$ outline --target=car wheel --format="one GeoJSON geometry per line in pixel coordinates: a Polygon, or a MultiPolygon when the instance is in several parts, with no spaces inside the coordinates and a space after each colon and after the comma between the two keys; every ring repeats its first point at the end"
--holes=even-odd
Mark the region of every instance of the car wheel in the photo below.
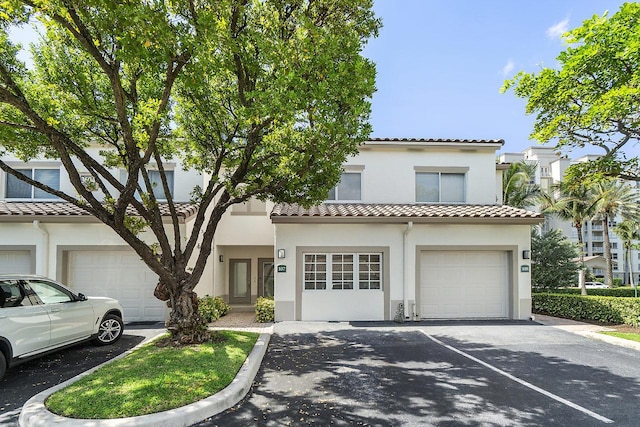
{"type": "Polygon", "coordinates": [[[1,350],[0,353],[0,380],[4,377],[6,370],[6,359],[3,352],[1,350]]]}
{"type": "Polygon", "coordinates": [[[99,345],[107,345],[112,344],[119,340],[122,335],[124,328],[123,322],[121,318],[112,314],[107,314],[102,320],[100,324],[97,337],[93,341],[94,344],[99,345]]]}

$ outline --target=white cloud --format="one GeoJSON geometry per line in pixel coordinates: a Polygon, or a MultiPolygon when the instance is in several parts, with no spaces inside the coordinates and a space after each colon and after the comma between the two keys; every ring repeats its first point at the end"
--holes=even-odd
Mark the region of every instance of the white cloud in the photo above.
{"type": "Polygon", "coordinates": [[[550,27],[546,30],[546,34],[548,38],[560,38],[563,33],[567,32],[569,23],[569,19],[567,18],[550,27]]]}
{"type": "Polygon", "coordinates": [[[515,66],[513,60],[509,59],[505,66],[502,69],[502,75],[505,77],[510,74],[513,70],[515,66]]]}

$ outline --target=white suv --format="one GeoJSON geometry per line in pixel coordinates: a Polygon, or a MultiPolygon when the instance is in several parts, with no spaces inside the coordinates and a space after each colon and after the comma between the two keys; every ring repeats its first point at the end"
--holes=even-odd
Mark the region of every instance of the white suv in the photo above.
{"type": "Polygon", "coordinates": [[[59,283],[45,277],[26,275],[14,275],[0,274],[0,380],[4,375],[6,369],[33,358],[80,342],[89,340],[98,345],[112,344],[119,340],[123,332],[122,308],[116,299],[100,297],[86,297],[82,294],[76,294],[59,283]]]}

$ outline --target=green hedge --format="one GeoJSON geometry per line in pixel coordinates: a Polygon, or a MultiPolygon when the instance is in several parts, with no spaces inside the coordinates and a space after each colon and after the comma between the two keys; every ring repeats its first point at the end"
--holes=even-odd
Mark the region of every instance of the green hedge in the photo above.
{"type": "MultiPolygon", "coordinates": [[[[634,288],[630,287],[621,287],[617,288],[597,288],[587,289],[588,296],[600,296],[623,297],[635,297],[635,292],[634,288]]],[[[565,294],[580,295],[582,290],[579,288],[561,288],[551,290],[545,293],[565,294]]],[[[640,289],[639,294],[640,296],[640,289]]]]}
{"type": "Polygon", "coordinates": [[[221,297],[213,297],[206,295],[198,299],[198,311],[208,322],[212,322],[227,314],[231,309],[230,305],[225,302],[221,297]]]}
{"type": "Polygon", "coordinates": [[[533,293],[532,298],[533,312],[577,320],[597,321],[606,323],[627,324],[633,326],[640,326],[640,299],[624,298],[605,296],[585,296],[568,294],[548,293],[533,293]]]}
{"type": "Polygon", "coordinates": [[[256,317],[256,321],[261,323],[272,322],[274,321],[274,302],[273,298],[269,297],[260,297],[256,300],[255,309],[256,317]]]}

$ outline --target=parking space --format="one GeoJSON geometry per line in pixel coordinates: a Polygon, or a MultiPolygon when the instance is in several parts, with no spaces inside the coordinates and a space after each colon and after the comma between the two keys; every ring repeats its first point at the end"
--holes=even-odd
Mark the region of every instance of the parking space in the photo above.
{"type": "Polygon", "coordinates": [[[251,393],[243,402],[226,412],[203,422],[199,426],[260,425],[539,425],[551,426],[637,425],[636,399],[640,394],[640,370],[637,366],[637,352],[529,322],[471,322],[467,323],[443,322],[439,324],[413,324],[402,327],[359,324],[301,323],[275,324],[275,332],[251,393]]]}
{"type": "Polygon", "coordinates": [[[25,363],[8,370],[6,375],[0,382],[0,426],[16,426],[21,407],[29,398],[42,391],[67,380],[93,367],[105,362],[130,349],[147,339],[155,336],[164,329],[162,322],[143,325],[127,325],[123,336],[116,344],[100,347],[87,343],[78,345],[25,363]]]}

